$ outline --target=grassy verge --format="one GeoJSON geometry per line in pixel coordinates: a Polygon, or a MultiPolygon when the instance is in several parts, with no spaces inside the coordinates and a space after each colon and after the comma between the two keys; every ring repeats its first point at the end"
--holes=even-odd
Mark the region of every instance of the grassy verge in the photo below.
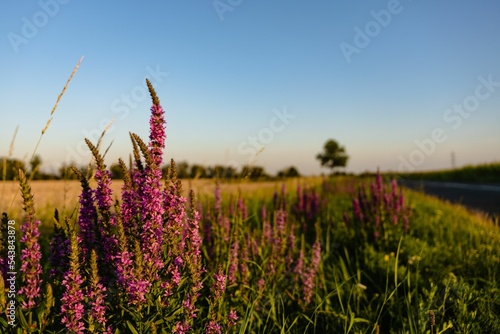
{"type": "Polygon", "coordinates": [[[397,175],[403,179],[422,180],[443,181],[454,182],[483,183],[500,183],[500,165],[499,161],[494,163],[491,163],[476,165],[465,166],[461,168],[435,171],[423,172],[403,173],[397,175]]]}

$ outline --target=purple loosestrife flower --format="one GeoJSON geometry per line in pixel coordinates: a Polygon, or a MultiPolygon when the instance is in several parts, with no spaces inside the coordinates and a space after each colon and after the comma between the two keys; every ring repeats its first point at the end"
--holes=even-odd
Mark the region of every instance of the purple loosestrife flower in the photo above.
{"type": "Polygon", "coordinates": [[[219,267],[218,271],[214,274],[214,280],[215,280],[212,286],[212,292],[213,300],[217,302],[218,302],[220,298],[221,298],[225,291],[226,287],[227,276],[223,273],[222,267],[219,267]]]}
{"type": "Polygon", "coordinates": [[[319,265],[321,258],[321,246],[318,240],[313,244],[311,263],[307,271],[303,280],[303,293],[304,297],[303,301],[305,305],[309,304],[312,298],[313,291],[314,287],[314,282],[319,265]]]}
{"type": "Polygon", "coordinates": [[[175,287],[178,287],[180,283],[181,279],[181,275],[180,272],[179,267],[180,266],[176,265],[174,267],[173,265],[173,270],[171,270],[172,279],[172,283],[173,281],[175,287]]]}
{"type": "Polygon", "coordinates": [[[72,272],[68,272],[63,281],[66,291],[61,299],[63,304],[61,307],[61,311],[62,317],[61,322],[66,328],[69,333],[83,333],[84,329],[84,324],[81,320],[83,317],[84,312],[83,299],[84,299],[81,287],[83,280],[81,276],[72,272]]]}
{"type": "MultiPolygon", "coordinates": [[[[192,293],[187,293],[184,298],[182,305],[185,314],[187,314],[188,318],[193,319],[197,317],[196,310],[195,302],[198,297],[199,297],[199,293],[197,292],[193,297],[192,293]]],[[[203,285],[199,285],[196,289],[201,289],[203,285]]]]}
{"type": "Polygon", "coordinates": [[[208,255],[209,258],[213,258],[214,253],[213,255],[214,250],[213,250],[212,229],[212,223],[210,219],[206,219],[203,224],[203,240],[205,245],[207,249],[208,255]]]}
{"type": "MultiPolygon", "coordinates": [[[[314,222],[319,212],[319,197],[315,190],[313,190],[307,193],[306,202],[306,210],[305,212],[306,216],[306,220],[309,222],[314,222]]],[[[305,231],[305,226],[304,229],[305,231]]]]}
{"type": "Polygon", "coordinates": [[[117,281],[118,285],[126,292],[129,301],[129,305],[138,305],[145,302],[145,296],[149,289],[151,284],[149,281],[140,279],[134,274],[133,265],[133,253],[126,251],[122,251],[117,255],[115,257],[115,262],[117,281]]]}
{"type": "Polygon", "coordinates": [[[403,227],[405,232],[407,233],[409,229],[409,218],[408,214],[405,214],[404,218],[403,216],[403,227]]]}
{"type": "Polygon", "coordinates": [[[201,203],[201,202],[198,201],[196,204],[196,209],[200,218],[200,223],[204,218],[204,216],[203,207],[201,203]]]}
{"type": "Polygon", "coordinates": [[[273,195],[273,206],[275,210],[277,210],[279,205],[279,196],[277,191],[275,191],[273,195]]]}
{"type": "MultiPolygon", "coordinates": [[[[161,185],[162,173],[160,169],[162,162],[163,149],[165,145],[165,127],[164,112],[161,106],[154,90],[149,80],[146,80],[147,84],[153,103],[151,110],[149,143],[147,147],[140,137],[131,133],[132,142],[137,153],[137,145],[146,159],[146,166],[143,170],[139,170],[136,176],[138,188],[137,191],[137,201],[140,207],[141,226],[140,235],[145,267],[145,275],[148,280],[157,280],[159,276],[158,272],[164,265],[161,254],[163,253],[162,245],[164,244],[163,235],[164,235],[163,216],[165,209],[165,192],[162,191],[161,185]]],[[[139,154],[135,153],[138,167],[140,163],[139,154]]]]}
{"type": "Polygon", "coordinates": [[[246,239],[241,248],[240,256],[239,265],[240,276],[243,284],[247,284],[248,282],[248,276],[247,276],[249,272],[248,265],[248,261],[250,260],[249,255],[250,250],[252,250],[253,244],[252,245],[253,238],[252,238],[248,235],[247,234],[246,239]]]}
{"type": "Polygon", "coordinates": [[[200,294],[199,291],[203,288],[202,278],[202,274],[204,271],[202,267],[201,247],[202,241],[200,234],[199,223],[201,218],[198,212],[195,208],[195,203],[194,194],[191,190],[190,197],[189,213],[186,224],[185,242],[186,246],[186,252],[184,255],[189,276],[191,280],[191,285],[189,291],[185,296],[183,303],[183,308],[188,317],[192,319],[196,317],[196,308],[195,304],[200,294]]]}
{"type": "Polygon", "coordinates": [[[377,241],[378,237],[379,239],[380,233],[381,220],[379,215],[376,215],[375,218],[374,235],[374,237],[377,241]]]}
{"type": "Polygon", "coordinates": [[[208,334],[221,334],[222,332],[222,327],[214,320],[210,320],[206,327],[206,329],[205,333],[208,334]]]}
{"type": "Polygon", "coordinates": [[[398,218],[397,214],[393,214],[392,217],[392,219],[393,225],[397,225],[398,223],[398,218]]]}
{"type": "Polygon", "coordinates": [[[150,139],[149,146],[152,158],[154,162],[157,166],[161,166],[163,159],[162,160],[163,151],[165,144],[166,135],[165,132],[165,127],[164,112],[162,107],[158,103],[157,105],[153,104],[151,108],[150,128],[150,132],[149,139],[150,139]]]}
{"type": "Polygon", "coordinates": [[[246,220],[248,217],[248,209],[244,201],[240,196],[237,201],[237,212],[239,213],[243,220],[246,220]]]}
{"type": "Polygon", "coordinates": [[[152,160],[156,166],[161,166],[162,162],[163,149],[165,148],[165,138],[166,140],[165,127],[164,112],[159,100],[153,87],[148,79],[146,79],[147,85],[152,98],[152,102],[150,122],[149,148],[151,153],[152,160]]]}
{"type": "Polygon", "coordinates": [[[287,239],[287,253],[285,263],[286,261],[287,269],[291,271],[291,267],[294,261],[295,243],[295,234],[291,231],[287,239]]]}
{"type": "Polygon", "coordinates": [[[199,226],[201,218],[199,212],[195,209],[194,200],[194,196],[192,194],[190,204],[190,215],[187,220],[187,231],[186,235],[188,242],[188,256],[190,264],[195,264],[196,269],[200,270],[199,266],[201,266],[201,253],[202,239],[200,235],[200,228],[199,226]]]}
{"type": "Polygon", "coordinates": [[[369,209],[369,204],[366,192],[365,186],[363,185],[362,185],[358,193],[358,205],[364,213],[365,212],[369,209]]]}
{"type": "Polygon", "coordinates": [[[258,256],[259,252],[259,244],[256,238],[253,237],[249,235],[247,235],[248,240],[247,243],[251,243],[251,245],[249,245],[249,247],[252,251],[252,256],[254,257],[258,256]]]}
{"type": "Polygon", "coordinates": [[[105,214],[109,214],[109,210],[112,206],[111,173],[105,169],[105,165],[101,165],[103,166],[98,166],[94,177],[97,183],[97,188],[95,192],[95,196],[99,209],[103,215],[105,214]]]}
{"type": "Polygon", "coordinates": [[[387,212],[392,210],[392,206],[391,195],[387,193],[383,195],[383,202],[387,212]]]}
{"type": "MultiPolygon", "coordinates": [[[[96,163],[96,169],[94,177],[97,183],[97,188],[94,193],[94,197],[97,204],[97,211],[98,215],[97,224],[98,227],[96,247],[99,247],[98,252],[98,260],[103,261],[104,269],[109,272],[113,260],[113,256],[116,251],[116,239],[114,239],[111,227],[115,225],[114,219],[111,215],[110,209],[112,204],[111,176],[110,172],[106,170],[106,166],[102,156],[99,152],[97,147],[92,144],[90,140],[85,139],[87,145],[92,153],[96,163]]],[[[83,186],[83,177],[80,176],[81,181],[83,186]]],[[[105,277],[109,277],[106,273],[105,277]]]]}
{"type": "Polygon", "coordinates": [[[228,327],[232,327],[236,325],[238,319],[238,315],[237,315],[236,311],[231,309],[229,312],[227,317],[228,321],[228,327]]]}
{"type": "Polygon", "coordinates": [[[172,333],[177,334],[181,334],[188,333],[191,328],[191,326],[185,321],[180,322],[179,320],[174,326],[172,330],[172,333]]]}
{"type": "Polygon", "coordinates": [[[148,267],[147,270],[147,277],[150,279],[157,277],[157,273],[164,265],[161,255],[162,254],[163,234],[163,215],[165,211],[164,202],[164,194],[161,189],[161,179],[162,175],[160,170],[156,168],[152,169],[146,167],[146,176],[144,186],[144,193],[141,199],[143,225],[141,233],[144,250],[144,261],[148,267]]]}
{"type": "Polygon", "coordinates": [[[219,227],[221,231],[221,235],[220,235],[224,241],[225,242],[229,242],[230,236],[231,225],[229,217],[223,216],[222,215],[219,219],[219,227]]]}
{"type": "Polygon", "coordinates": [[[85,259],[89,253],[90,249],[94,248],[97,239],[96,232],[97,211],[94,205],[94,192],[90,187],[86,178],[77,168],[73,169],[79,178],[82,186],[82,191],[79,197],[79,203],[80,205],[78,219],[79,232],[78,236],[81,242],[81,253],[85,259]]]}
{"type": "Polygon", "coordinates": [[[360,203],[358,199],[352,199],[353,210],[356,218],[360,223],[363,223],[363,212],[362,214],[360,203]]]}
{"type": "Polygon", "coordinates": [[[344,211],[343,215],[343,219],[346,226],[349,227],[349,219],[348,215],[346,211],[344,211]]]}
{"type": "Polygon", "coordinates": [[[397,182],[394,178],[391,182],[391,196],[393,200],[396,200],[398,196],[397,191],[397,182]]]}
{"type": "Polygon", "coordinates": [[[139,240],[134,240],[134,253],[129,251],[127,238],[121,217],[121,213],[117,204],[116,206],[116,211],[118,234],[118,250],[117,255],[114,256],[114,264],[116,280],[118,287],[122,289],[127,297],[129,305],[140,305],[145,302],[145,296],[152,284],[148,281],[143,279],[143,262],[142,253],[139,240]]]}
{"type": "Polygon", "coordinates": [[[236,283],[236,275],[238,270],[239,248],[239,244],[238,240],[237,240],[232,243],[229,259],[230,264],[229,266],[228,277],[228,281],[230,285],[232,285],[236,283]]]}
{"type": "Polygon", "coordinates": [[[261,219],[262,221],[266,221],[267,217],[267,209],[265,204],[263,204],[261,208],[261,219]]]}
{"type": "Polygon", "coordinates": [[[262,233],[263,241],[264,243],[271,244],[272,242],[272,229],[271,225],[268,220],[265,213],[265,206],[263,206],[263,209],[264,213],[262,214],[263,218],[262,217],[263,224],[263,228],[262,226],[263,231],[262,233]]]}
{"type": "Polygon", "coordinates": [[[62,279],[63,274],[67,271],[68,267],[68,261],[70,250],[70,245],[66,235],[62,227],[58,223],[57,219],[54,228],[54,233],[50,242],[50,251],[49,258],[50,268],[49,272],[50,278],[58,280],[62,279]]]}
{"type": "Polygon", "coordinates": [[[257,282],[258,291],[260,292],[263,291],[263,290],[265,286],[266,281],[262,278],[260,278],[257,282]]]}
{"type": "Polygon", "coordinates": [[[235,214],[236,206],[234,202],[234,200],[232,194],[229,199],[228,211],[228,215],[231,217],[233,217],[235,214]]]}
{"type": "Polygon", "coordinates": [[[297,188],[296,193],[297,191],[297,201],[293,207],[293,210],[295,214],[297,217],[302,213],[303,213],[305,205],[304,202],[305,196],[303,196],[302,189],[300,185],[298,185],[297,188]]]}
{"type": "Polygon", "coordinates": [[[399,212],[405,211],[404,210],[405,206],[404,198],[404,194],[401,190],[400,195],[398,199],[398,204],[399,212]]]}
{"type": "Polygon", "coordinates": [[[383,184],[382,177],[380,171],[377,171],[376,179],[376,183],[375,188],[379,198],[382,196],[383,190],[383,184]]]}
{"type": "Polygon", "coordinates": [[[282,242],[281,238],[284,234],[285,230],[287,215],[287,213],[283,210],[278,210],[276,213],[276,228],[277,234],[275,240],[275,242],[282,242]]]}
{"type": "Polygon", "coordinates": [[[100,279],[98,275],[97,258],[95,250],[92,250],[90,263],[91,271],[90,284],[88,287],[87,295],[89,299],[90,309],[89,328],[92,324],[94,332],[95,330],[104,331],[106,328],[106,308],[104,300],[106,291],[106,289],[100,281],[100,279]]]}
{"type": "Polygon", "coordinates": [[[214,193],[214,199],[215,197],[214,206],[214,211],[216,215],[221,214],[221,191],[219,183],[217,182],[214,193]]]}
{"type": "Polygon", "coordinates": [[[26,299],[23,303],[23,308],[31,309],[36,305],[35,301],[40,297],[40,292],[42,268],[40,264],[41,254],[40,247],[38,240],[40,234],[38,228],[40,221],[35,221],[35,212],[32,192],[24,173],[21,169],[19,175],[21,190],[26,218],[25,222],[21,228],[23,235],[20,242],[25,245],[21,252],[21,260],[22,264],[21,269],[23,285],[19,291],[19,295],[23,295],[26,299]]]}
{"type": "Polygon", "coordinates": [[[19,294],[24,295],[26,299],[23,303],[23,308],[30,309],[36,306],[36,302],[40,296],[40,289],[42,282],[41,276],[42,272],[42,268],[40,264],[41,256],[40,246],[38,240],[40,233],[37,227],[40,225],[40,221],[34,221],[28,220],[21,228],[23,235],[20,242],[26,246],[21,252],[21,269],[23,285],[19,291],[19,294]]]}
{"type": "Polygon", "coordinates": [[[125,182],[122,187],[121,196],[122,200],[120,210],[121,210],[122,218],[124,229],[126,234],[134,237],[138,237],[138,227],[135,221],[134,217],[138,215],[139,211],[138,197],[137,194],[136,189],[134,189],[134,185],[140,178],[140,171],[134,169],[133,175],[130,182],[125,182]]]}
{"type": "Polygon", "coordinates": [[[304,276],[304,252],[303,248],[301,248],[299,254],[295,267],[294,272],[297,275],[293,277],[296,281],[301,280],[304,276]]]}
{"type": "Polygon", "coordinates": [[[376,209],[377,211],[381,202],[381,195],[379,192],[375,183],[371,183],[370,185],[371,195],[371,200],[372,198],[371,204],[372,208],[376,209]]]}
{"type": "Polygon", "coordinates": [[[68,271],[65,274],[62,283],[64,291],[61,301],[62,301],[61,312],[62,317],[61,322],[65,327],[68,333],[79,334],[83,334],[84,328],[83,318],[84,312],[84,297],[82,287],[84,280],[80,274],[79,263],[79,249],[77,239],[75,233],[72,233],[70,238],[71,242],[70,267],[68,271]]]}
{"type": "Polygon", "coordinates": [[[273,239],[271,244],[272,254],[270,259],[268,263],[268,269],[271,274],[275,273],[277,261],[284,262],[284,252],[286,245],[286,229],[287,213],[282,209],[275,212],[275,224],[273,232],[273,239]]]}
{"type": "MultiPolygon", "coordinates": [[[[180,191],[179,186],[175,180],[171,180],[171,183],[168,188],[163,191],[163,206],[165,209],[164,215],[168,217],[164,225],[163,232],[164,245],[178,245],[175,247],[169,247],[168,252],[168,256],[171,258],[175,258],[176,256],[181,254],[184,249],[184,232],[186,217],[186,198],[180,195],[180,191]]],[[[173,160],[171,165],[174,166],[173,160]]]]}

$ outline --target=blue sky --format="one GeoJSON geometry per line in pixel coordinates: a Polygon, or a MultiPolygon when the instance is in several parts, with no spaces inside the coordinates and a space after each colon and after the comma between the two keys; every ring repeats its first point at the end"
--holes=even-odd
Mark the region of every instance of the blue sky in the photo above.
{"type": "Polygon", "coordinates": [[[113,142],[106,160],[109,165],[121,157],[127,159],[130,152],[129,130],[147,139],[150,101],[142,87],[146,77],[151,78],[166,112],[167,134],[165,158],[211,165],[218,163],[239,166],[249,163],[265,166],[270,173],[293,164],[304,174],[316,174],[322,171],[315,157],[327,139],[334,138],[345,146],[350,156],[347,171],[359,172],[369,170],[425,170],[451,167],[451,152],[455,153],[457,166],[500,160],[500,3],[496,1],[433,1],[429,0],[379,1],[258,1],[236,0],[206,1],[80,1],[62,0],[25,1],[5,0],[0,6],[0,155],[7,155],[15,127],[19,125],[13,156],[29,160],[58,95],[79,58],[85,56],[80,68],[70,84],[38,149],[46,170],[56,169],[63,162],[87,163],[90,158],[82,142],[85,136],[95,141],[103,126],[114,118],[104,146],[113,142]]]}

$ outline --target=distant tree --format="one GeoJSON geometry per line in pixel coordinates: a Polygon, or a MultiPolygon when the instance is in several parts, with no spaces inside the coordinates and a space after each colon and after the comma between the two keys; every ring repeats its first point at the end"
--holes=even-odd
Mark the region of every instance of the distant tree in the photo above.
{"type": "Polygon", "coordinates": [[[332,139],[330,139],[325,143],[324,148],[322,153],[317,154],[316,158],[320,161],[322,167],[328,167],[332,172],[338,167],[345,167],[350,156],[347,155],[344,147],[339,145],[338,142],[332,139]]]}
{"type": "Polygon", "coordinates": [[[252,180],[265,179],[269,177],[262,166],[250,166],[246,165],[248,166],[243,166],[239,176],[242,178],[248,178],[252,180]]]}
{"type": "Polygon", "coordinates": [[[5,157],[1,159],[0,164],[0,177],[3,181],[3,179],[8,180],[13,180],[18,178],[19,169],[21,169],[25,172],[26,172],[25,163],[20,160],[5,157]]]}
{"type": "MultiPolygon", "coordinates": [[[[185,179],[190,178],[190,168],[189,164],[185,161],[180,161],[182,162],[175,162],[176,170],[176,177],[180,179],[185,179]]],[[[161,168],[163,176],[168,177],[171,165],[172,164],[168,163],[161,168]]]]}
{"type": "Polygon", "coordinates": [[[195,178],[206,178],[207,176],[207,170],[204,166],[195,164],[191,166],[189,176],[194,179],[195,178]]]}
{"type": "Polygon", "coordinates": [[[42,174],[41,176],[40,168],[42,161],[42,160],[39,155],[35,155],[31,161],[30,160],[31,173],[30,177],[35,180],[41,179],[42,174]]]}
{"type": "Polygon", "coordinates": [[[178,163],[176,163],[176,169],[177,177],[182,179],[189,178],[189,165],[186,161],[182,161],[178,163]]]}
{"type": "Polygon", "coordinates": [[[237,173],[235,168],[231,166],[215,165],[216,166],[212,166],[208,167],[207,171],[208,175],[206,175],[210,178],[229,179],[236,177],[237,173]]]}
{"type": "MultiPolygon", "coordinates": [[[[72,167],[74,165],[68,164],[64,164],[59,167],[58,174],[58,178],[61,179],[68,180],[72,180],[77,179],[77,175],[73,172],[72,167]]],[[[86,176],[88,171],[87,167],[81,166],[80,167],[76,167],[86,176]]]]}
{"type": "Polygon", "coordinates": [[[109,169],[111,173],[111,178],[114,179],[123,179],[124,174],[121,166],[119,163],[113,163],[109,168],[109,169]]]}
{"type": "Polygon", "coordinates": [[[277,177],[282,178],[296,177],[300,177],[301,176],[299,172],[295,166],[291,166],[278,172],[277,177]]]}

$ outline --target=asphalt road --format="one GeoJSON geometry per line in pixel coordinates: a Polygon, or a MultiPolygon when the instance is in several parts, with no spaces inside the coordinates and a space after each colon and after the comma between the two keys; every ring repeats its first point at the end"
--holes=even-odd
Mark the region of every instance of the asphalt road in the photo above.
{"type": "Polygon", "coordinates": [[[473,210],[479,210],[485,212],[491,217],[495,216],[500,217],[500,184],[472,184],[445,182],[401,180],[399,180],[399,184],[406,187],[417,190],[422,191],[426,193],[455,203],[459,203],[473,210]]]}

